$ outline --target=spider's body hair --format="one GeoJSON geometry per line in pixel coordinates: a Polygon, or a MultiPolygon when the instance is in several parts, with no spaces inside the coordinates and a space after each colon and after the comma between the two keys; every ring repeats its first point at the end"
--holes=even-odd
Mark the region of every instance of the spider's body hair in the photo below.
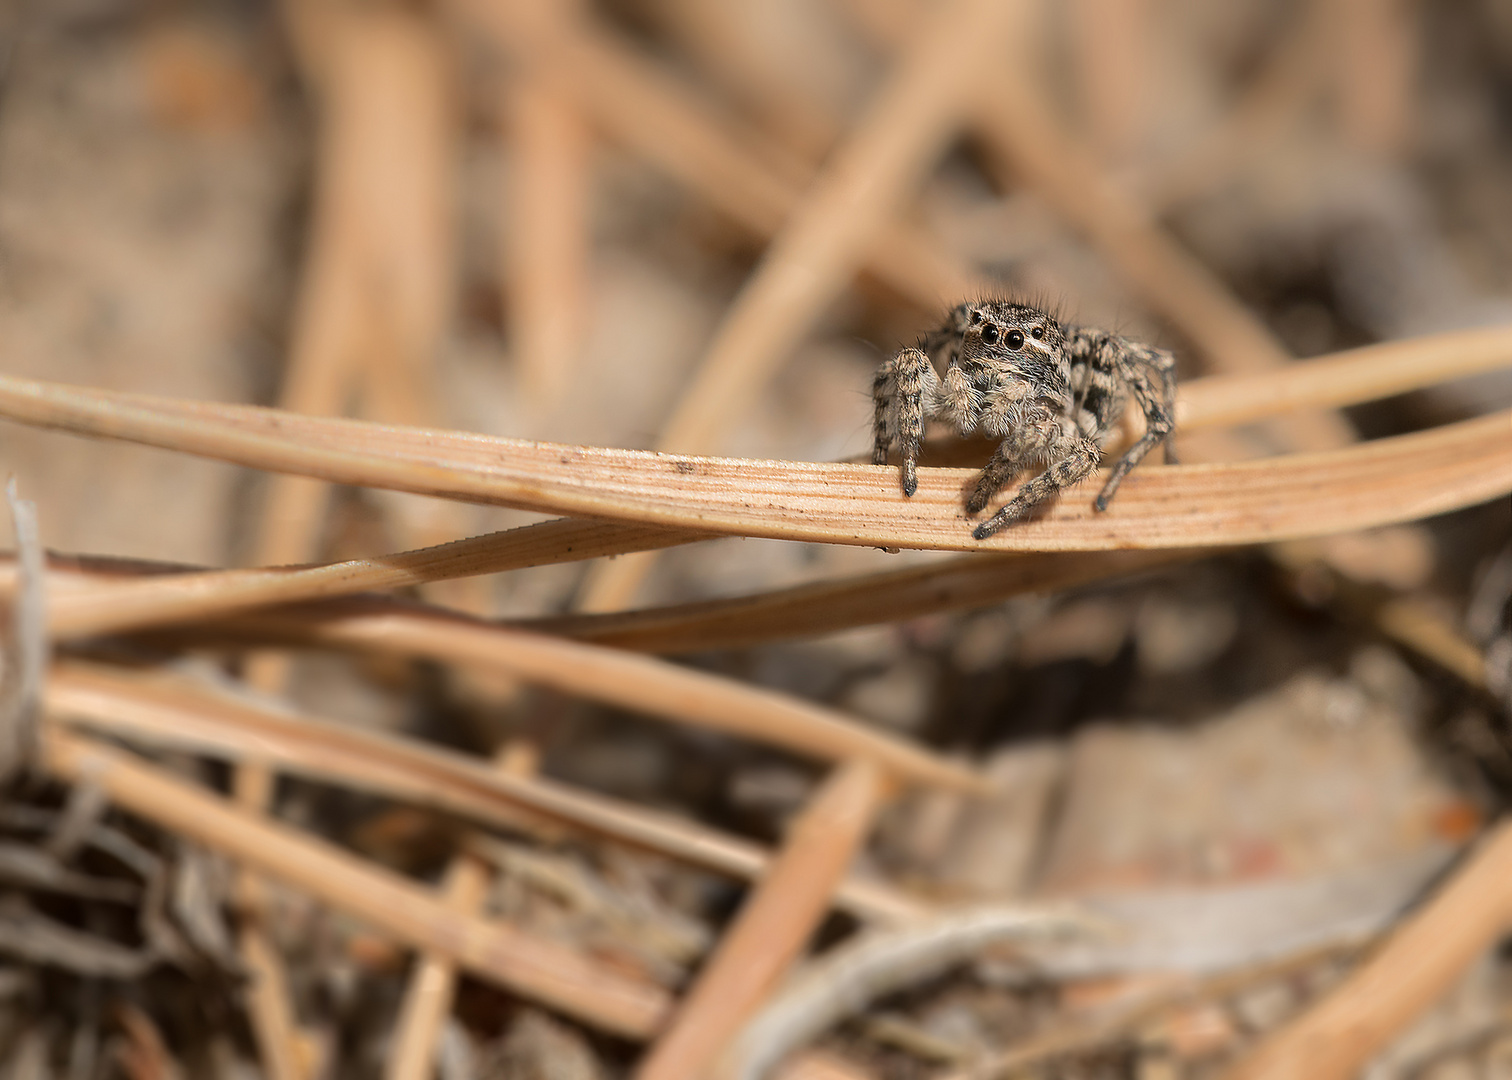
{"type": "Polygon", "coordinates": [[[1172,354],[1096,329],[1065,326],[1040,308],[1007,300],[993,299],[962,303],[951,310],[941,326],[881,365],[875,381],[874,463],[886,465],[890,446],[900,448],[902,486],[906,496],[916,491],[916,462],[926,420],[942,420],[963,435],[978,431],[1001,442],[967,501],[968,512],[977,513],[1016,473],[1040,465],[1044,470],[1021,487],[1013,499],[973,533],[980,540],[1022,517],[1056,493],[1088,476],[1101,461],[1103,444],[1117,428],[1131,397],[1145,414],[1147,431],[1118,461],[1095,504],[1102,511],[1129,470],[1171,433],[1175,386],[1172,354]]]}

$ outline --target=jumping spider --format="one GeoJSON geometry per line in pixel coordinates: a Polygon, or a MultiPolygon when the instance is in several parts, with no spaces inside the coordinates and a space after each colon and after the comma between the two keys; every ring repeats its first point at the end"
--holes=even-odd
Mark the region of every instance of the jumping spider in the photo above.
{"type": "Polygon", "coordinates": [[[917,487],[916,465],[925,419],[942,419],[964,435],[978,429],[1001,442],[965,503],[969,513],[977,514],[1014,475],[1035,464],[1045,468],[974,532],[982,540],[1022,517],[1050,497],[1087,477],[1101,462],[1103,443],[1118,425],[1131,395],[1144,414],[1147,432],[1118,460],[1094,505],[1104,511],[1125,475],[1172,432],[1175,389],[1174,358],[1170,353],[1096,329],[1061,326],[1055,318],[1032,306],[988,299],[954,307],[943,326],[881,365],[875,379],[875,464],[887,465],[889,447],[896,442],[901,452],[901,481],[904,494],[912,497],[917,487]]]}

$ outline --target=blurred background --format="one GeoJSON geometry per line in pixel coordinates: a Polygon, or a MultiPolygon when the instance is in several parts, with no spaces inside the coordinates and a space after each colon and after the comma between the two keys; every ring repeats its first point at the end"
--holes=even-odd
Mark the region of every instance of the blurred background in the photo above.
{"type": "MultiPolygon", "coordinates": [[[[400,0],[10,0],[0,7],[0,349],[5,372],[58,381],[570,443],[821,461],[869,451],[872,370],[966,296],[996,290],[1176,351],[1183,376],[1257,370],[1381,340],[1512,321],[1512,7],[1507,0],[400,0]]],[[[1015,794],[985,819],[920,796],[894,807],[867,857],[873,870],[929,895],[965,899],[1250,883],[1367,870],[1405,897],[1502,806],[1512,780],[1504,701],[1382,628],[1381,603],[1402,598],[1478,646],[1495,639],[1512,580],[1506,500],[1414,526],[1266,555],[1244,551],[1104,585],[794,642],[697,654],[684,662],[831,704],[984,765],[1015,794]]],[[[351,558],[535,521],[525,513],[275,481],[212,462],[5,426],[0,471],[17,475],[51,548],[217,567],[351,558]]],[[[277,688],[323,714],[484,750],[523,732],[540,743],[547,773],[770,841],[814,789],[813,767],[731,740],[666,731],[603,708],[438,673],[306,657],[277,688]]],[[[522,619],[710,599],[931,562],[937,555],[727,539],[598,565],[572,563],[435,587],[426,599],[486,616],[522,619]]],[[[400,978],[334,929],[294,922],[285,945],[305,1022],[326,1030],[329,1075],[370,1076],[400,978]]],[[[852,1026],[835,1043],[877,1076],[925,1076],[921,1059],[987,1043],[1077,999],[1020,995],[1011,1016],[976,976],[900,1003],[895,1028],[852,1026]]],[[[1504,374],[1249,431],[1177,441],[1187,460],[1257,456],[1400,433],[1512,405],[1504,374]]],[[[1473,1068],[1507,1038],[1506,965],[1494,956],[1372,1075],[1467,1076],[1465,1036],[1485,1030],[1473,1068]]],[[[1195,1020],[1088,1058],[1081,1076],[1204,1076],[1312,992],[1298,982],[1281,1011],[1195,1020]]],[[[618,1075],[631,1056],[554,1020],[546,1035],[484,995],[456,1038],[536,1063],[569,1059],[588,1072],[507,1075],[618,1075]]],[[[377,809],[290,784],[282,812],[407,869],[432,866],[436,849],[377,809]]],[[[731,908],[731,888],[665,869],[658,885],[681,917],[716,927],[731,908]]],[[[159,1015],[171,1045],[192,1058],[207,1032],[159,1015]]],[[[253,1070],[249,1036],[226,1019],[227,1060],[253,1070]]],[[[72,994],[30,983],[22,997],[62,1010],[72,994]]]]}

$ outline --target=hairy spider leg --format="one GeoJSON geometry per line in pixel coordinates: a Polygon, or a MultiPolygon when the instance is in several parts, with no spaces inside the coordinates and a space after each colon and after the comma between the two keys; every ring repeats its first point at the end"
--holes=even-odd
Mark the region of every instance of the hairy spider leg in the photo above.
{"type": "Polygon", "coordinates": [[[896,438],[902,460],[902,490],[906,496],[912,496],[917,488],[916,464],[922,439],[926,395],[932,395],[939,378],[927,355],[919,348],[906,348],[881,366],[876,377],[873,390],[875,404],[873,464],[887,465],[889,445],[896,438]]]}
{"type": "Polygon", "coordinates": [[[1012,500],[1001,508],[987,521],[978,526],[973,532],[974,539],[984,540],[1007,525],[1023,517],[1036,507],[1065,488],[1080,482],[1094,471],[1100,459],[1100,449],[1094,440],[1083,436],[1077,439],[1071,452],[1054,460],[1044,471],[1021,487],[1012,500]]]}
{"type": "Polygon", "coordinates": [[[1174,427],[1174,407],[1175,391],[1174,358],[1169,352],[1124,343],[1125,348],[1119,359],[1122,379],[1142,411],[1146,425],[1145,433],[1125,453],[1114,466],[1094,504],[1096,510],[1104,512],[1124,478],[1149,452],[1162,443],[1167,444],[1167,461],[1172,460],[1168,441],[1174,427]]]}

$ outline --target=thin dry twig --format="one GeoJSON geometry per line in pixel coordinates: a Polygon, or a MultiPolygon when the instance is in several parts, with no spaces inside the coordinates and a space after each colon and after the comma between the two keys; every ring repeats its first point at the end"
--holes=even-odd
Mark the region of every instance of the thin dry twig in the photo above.
{"type": "Polygon", "coordinates": [[[573,515],[645,522],[698,531],[871,546],[979,550],[1081,550],[1245,544],[1330,534],[1415,519],[1493,498],[1512,488],[1512,425],[1500,414],[1330,452],[1251,462],[1147,469],[1133,474],[1110,511],[1099,515],[1078,498],[1064,499],[1046,515],[978,542],[971,539],[960,510],[961,489],[975,477],[969,470],[923,470],[913,499],[900,494],[895,470],[865,465],[760,462],[564,446],[293,415],[245,406],[209,405],[77,389],[0,376],[0,415],[39,425],[159,445],[257,467],[306,473],[330,480],[573,515]]]}
{"type": "Polygon", "coordinates": [[[725,1047],[800,952],[830,904],[830,897],[859,846],[863,844],[889,787],[885,775],[871,763],[857,761],[841,765],[796,820],[772,868],[745,903],[665,1029],[637,1071],[638,1080],[694,1080],[705,1075],[725,1047]]]}
{"type": "Polygon", "coordinates": [[[1202,557],[1209,549],[1173,549],[1158,551],[966,555],[903,570],[845,577],[750,595],[639,610],[591,615],[551,616],[514,622],[520,628],[644,652],[671,654],[745,647],[770,641],[819,636],[861,626],[906,620],[929,614],[984,608],[1016,595],[1048,593],[1202,557]]]}
{"type": "MultiPolygon", "coordinates": [[[[372,404],[413,401],[412,387],[390,393],[382,388],[395,377],[394,364],[364,363],[398,348],[407,363],[425,362],[444,327],[451,293],[449,131],[444,48],[425,20],[397,11],[354,11],[344,3],[289,4],[290,25],[312,67],[309,80],[319,89],[322,123],[313,232],[296,311],[281,401],[291,412],[339,414],[366,375],[372,404]]],[[[283,479],[270,486],[258,547],[263,563],[295,562],[314,557],[325,493],[322,485],[283,479]]]]}
{"type": "Polygon", "coordinates": [[[843,714],[779,692],[750,686],[648,657],[438,614],[361,613],[314,618],[307,614],[282,615],[274,612],[243,617],[228,624],[247,633],[274,635],[283,641],[430,659],[457,666],[504,673],[577,696],[748,739],[826,761],[862,759],[877,762],[901,781],[985,793],[988,784],[975,770],[861,724],[843,714]]]}
{"type": "MultiPolygon", "coordinates": [[[[341,1],[286,3],[286,20],[317,96],[321,117],[314,222],[294,319],[280,402],[295,412],[342,413],[361,384],[370,414],[389,419],[430,419],[434,413],[415,413],[413,403],[429,401],[425,368],[434,356],[450,310],[451,280],[452,133],[445,47],[430,20],[400,10],[362,10],[341,1]]],[[[298,1034],[279,957],[260,926],[260,886],[244,874],[236,887],[245,913],[239,937],[250,974],[251,1011],[262,1059],[275,1080],[300,1080],[309,1071],[297,1052],[298,1034]]],[[[318,552],[328,488],[301,476],[271,478],[255,547],[260,563],[311,560],[318,552]]],[[[264,808],[271,790],[271,778],[255,760],[243,761],[236,776],[237,797],[249,808],[264,808]]],[[[288,668],[280,657],[260,657],[249,664],[249,679],[267,691],[283,684],[288,668]]],[[[408,529],[415,545],[460,531],[453,520],[408,529]]]]}
{"type": "MultiPolygon", "coordinates": [[[[422,550],[321,566],[209,572],[113,583],[106,589],[75,591],[54,597],[50,617],[51,632],[62,637],[101,633],[226,614],[249,608],[413,584],[646,549],[700,539],[700,535],[648,525],[615,524],[598,521],[553,521],[422,550]]],[[[1348,404],[1421,386],[1429,382],[1492,370],[1512,362],[1512,336],[1505,330],[1467,332],[1369,347],[1302,364],[1268,376],[1228,376],[1198,380],[1185,386],[1179,405],[1185,430],[1270,418],[1292,407],[1348,404]]],[[[972,586],[961,575],[977,577],[988,589],[1014,571],[1003,564],[982,564],[976,573],[962,562],[924,571],[874,577],[873,582],[913,588],[927,611],[933,574],[940,574],[940,603],[949,606],[953,579],[962,585],[953,595],[969,598],[972,586]]],[[[842,583],[834,597],[816,594],[807,609],[819,629],[861,624],[872,616],[843,607],[842,600],[868,609],[865,578],[850,588],[842,583]]],[[[775,595],[766,634],[782,624],[800,628],[809,625],[790,604],[804,605],[802,589],[775,595]]],[[[624,615],[624,632],[641,632],[661,618],[676,624],[684,616],[673,612],[624,615]]],[[[1080,571],[1053,558],[1019,566],[1055,577],[1080,571]]],[[[621,632],[618,615],[599,622],[563,623],[557,629],[602,627],[607,639],[621,632]]],[[[764,635],[755,623],[746,623],[743,639],[732,623],[716,630],[733,640],[758,640],[764,635]]],[[[720,618],[718,611],[692,609],[689,635],[700,620],[720,618]]],[[[729,602],[731,617],[742,614],[742,601],[729,602]]],[[[637,647],[674,651],[676,645],[637,647]]],[[[743,612],[758,617],[760,606],[743,612]]]]}
{"type": "Polygon", "coordinates": [[[612,1032],[642,1038],[657,1028],[669,1005],[662,990],[600,967],[579,954],[504,923],[464,917],[418,885],[294,829],[274,823],[92,739],[50,730],[43,739],[44,766],[53,775],[66,783],[86,778],[100,785],[117,805],[285,882],[380,929],[410,946],[446,955],[467,971],[612,1032]]]}
{"type": "Polygon", "coordinates": [[[1374,344],[1292,364],[1277,370],[1255,369],[1190,381],[1181,388],[1177,408],[1177,433],[1273,419],[1295,410],[1344,407],[1384,398],[1442,383],[1512,367],[1512,331],[1505,327],[1490,327],[1374,344]]]}
{"type": "Polygon", "coordinates": [[[629,525],[582,519],[559,519],[490,534],[413,551],[314,566],[216,571],[152,576],[145,579],[117,581],[92,589],[70,591],[49,610],[49,630],[63,640],[221,616],[259,607],[345,596],[362,591],[389,589],[650,549],[697,540],[702,537],[651,525],[629,525]]]}
{"type": "MultiPolygon", "coordinates": [[[[506,193],[507,235],[501,235],[502,260],[514,333],[514,352],[525,389],[540,408],[556,405],[569,385],[585,322],[589,248],[591,140],[562,69],[537,55],[504,86],[505,106],[515,159],[506,193]]],[[[545,32],[554,38],[573,33],[575,23],[583,17],[579,5],[558,0],[524,0],[535,5],[534,19],[546,23],[545,32]]]]}

